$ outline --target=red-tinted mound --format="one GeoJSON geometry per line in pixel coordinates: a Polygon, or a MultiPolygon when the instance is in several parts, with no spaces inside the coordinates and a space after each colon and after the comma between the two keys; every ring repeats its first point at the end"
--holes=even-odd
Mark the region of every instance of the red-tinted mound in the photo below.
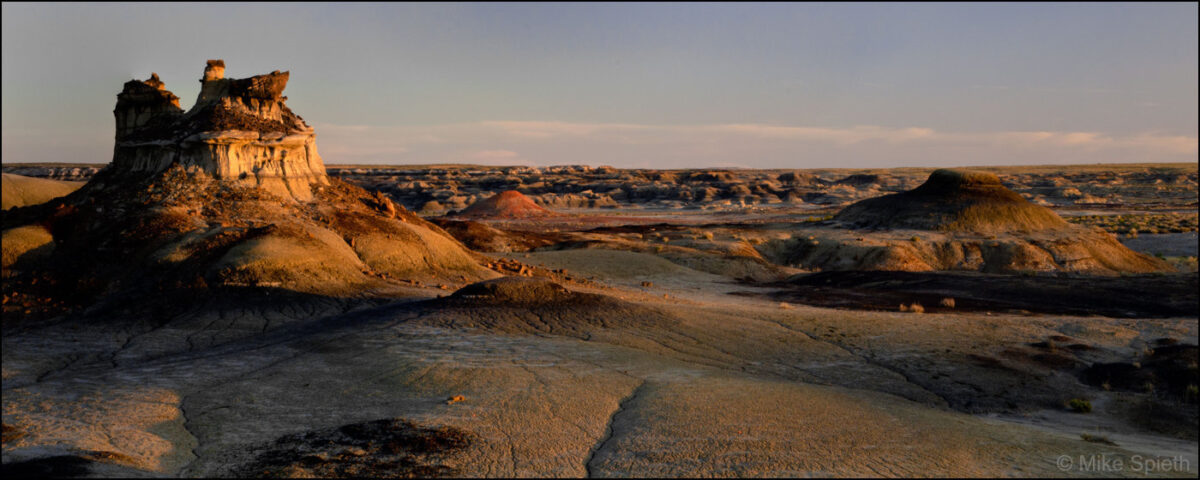
{"type": "Polygon", "coordinates": [[[462,217],[481,218],[498,218],[503,219],[541,217],[553,216],[557,214],[539,206],[523,194],[517,191],[506,191],[472,204],[457,215],[462,217]]]}

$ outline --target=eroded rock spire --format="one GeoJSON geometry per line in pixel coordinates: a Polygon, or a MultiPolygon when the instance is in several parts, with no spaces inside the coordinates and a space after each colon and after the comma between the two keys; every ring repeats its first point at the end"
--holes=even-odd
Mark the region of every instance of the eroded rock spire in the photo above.
{"type": "Polygon", "coordinates": [[[180,109],[177,96],[168,91],[155,73],[146,81],[134,80],[126,83],[114,111],[117,124],[113,168],[123,174],[158,173],[175,164],[196,167],[219,180],[251,183],[281,197],[304,201],[312,199],[311,185],[327,183],[323,162],[316,150],[314,130],[286,106],[283,94],[290,73],[278,71],[242,79],[225,79],[223,60],[208,60],[204,72],[201,90],[195,105],[185,113],[180,109]]]}

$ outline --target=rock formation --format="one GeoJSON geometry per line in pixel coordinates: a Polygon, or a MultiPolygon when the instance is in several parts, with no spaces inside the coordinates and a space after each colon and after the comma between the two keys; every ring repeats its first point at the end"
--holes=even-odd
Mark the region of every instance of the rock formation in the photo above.
{"type": "Polygon", "coordinates": [[[316,149],[314,130],[286,106],[283,94],[290,73],[277,71],[244,79],[225,79],[223,60],[209,60],[201,80],[202,88],[194,106],[185,113],[179,108],[178,97],[166,90],[156,73],[149,80],[127,82],[119,96],[114,113],[116,119],[116,145],[111,167],[116,172],[139,175],[162,172],[172,165],[193,166],[217,179],[245,182],[286,199],[308,201],[312,199],[311,185],[327,184],[323,163],[316,149]]]}
{"type": "Polygon", "coordinates": [[[977,233],[1030,232],[1065,229],[1069,225],[1047,208],[1030,203],[1019,195],[1003,186],[995,174],[941,169],[933,172],[925,183],[913,190],[860,201],[845,208],[834,219],[861,228],[938,230],[943,231],[969,231],[977,233]]]}
{"type": "Polygon", "coordinates": [[[155,75],[149,80],[128,82],[116,102],[116,144],[113,162],[75,192],[47,203],[8,210],[3,218],[5,291],[72,309],[104,301],[123,302],[171,293],[215,291],[219,287],[268,287],[307,294],[342,296],[370,294],[403,295],[400,286],[433,282],[449,285],[499,276],[481,265],[482,259],[444,232],[381,195],[328,177],[315,148],[313,130],[285,106],[282,93],[289,74],[277,72],[238,80],[222,79],[223,62],[210,60],[196,105],[185,113],[155,75]]]}
{"type": "Polygon", "coordinates": [[[903,271],[968,270],[998,273],[1027,272],[1073,272],[1106,275],[1173,271],[1164,261],[1131,251],[1105,230],[1067,223],[1049,209],[1029,202],[1004,186],[994,174],[941,169],[933,172],[925,183],[913,190],[860,201],[845,208],[833,218],[836,224],[850,229],[827,229],[804,233],[808,238],[797,237],[774,251],[773,256],[778,263],[826,270],[870,270],[903,271]]]}

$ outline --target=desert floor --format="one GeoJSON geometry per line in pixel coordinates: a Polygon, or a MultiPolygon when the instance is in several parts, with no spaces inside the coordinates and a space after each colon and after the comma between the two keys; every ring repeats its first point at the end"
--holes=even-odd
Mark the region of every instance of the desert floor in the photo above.
{"type": "MultiPolygon", "coordinates": [[[[1077,462],[1096,454],[1125,460],[1181,456],[1191,468],[1167,475],[1195,476],[1196,440],[1151,433],[1117,413],[1129,399],[1119,393],[1085,389],[1073,377],[1003,353],[1057,335],[1111,354],[1127,353],[1164,336],[1195,344],[1198,335],[1194,319],[1125,319],[973,313],[923,314],[837,310],[785,304],[738,293],[755,289],[646,254],[592,249],[507,255],[529,264],[569,270],[607,283],[588,290],[619,301],[589,313],[615,321],[582,332],[570,329],[580,311],[551,303],[501,313],[447,299],[411,300],[377,306],[348,299],[285,298],[257,309],[235,304],[209,305],[151,330],[131,324],[99,331],[68,324],[3,339],[4,416],[5,432],[4,464],[79,451],[104,452],[121,460],[93,465],[97,475],[241,476],[286,435],[393,417],[470,432],[470,444],[435,457],[454,474],[469,476],[886,476],[1129,475],[1130,471],[1088,471],[1077,462]],[[1091,397],[1097,411],[1087,415],[1044,407],[1077,395],[1091,397]],[[1115,445],[1085,441],[1080,434],[1103,436],[1115,445]],[[1076,463],[1071,469],[1055,466],[1063,455],[1076,463]],[[1023,413],[966,413],[1023,408],[1023,413]]],[[[349,446],[331,442],[311,449],[312,462],[334,462],[349,446]]]]}

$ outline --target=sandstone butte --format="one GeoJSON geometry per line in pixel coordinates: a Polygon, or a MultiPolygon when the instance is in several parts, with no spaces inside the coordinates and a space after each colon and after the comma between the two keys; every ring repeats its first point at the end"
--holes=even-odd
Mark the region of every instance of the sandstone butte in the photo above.
{"type": "Polygon", "coordinates": [[[71,303],[86,305],[117,290],[139,293],[215,287],[272,286],[291,291],[332,295],[353,295],[379,288],[399,292],[399,282],[437,281],[447,285],[499,276],[481,265],[480,258],[442,230],[380,195],[327,176],[316,147],[314,130],[286,106],[283,92],[290,74],[278,71],[242,79],[224,79],[224,61],[208,60],[196,104],[185,113],[157,75],[125,83],[115,106],[116,135],[112,162],[77,191],[43,204],[10,209],[3,218],[3,270],[14,278],[12,287],[38,291],[40,297],[73,299],[71,303]]]}
{"type": "Polygon", "coordinates": [[[209,60],[205,69],[200,93],[193,107],[185,113],[179,106],[179,98],[167,89],[156,73],[144,81],[132,80],[125,83],[114,110],[116,121],[116,141],[111,168],[115,173],[158,174],[173,165],[194,166],[216,179],[246,182],[285,199],[307,201],[312,199],[312,184],[328,184],[324,166],[316,148],[314,130],[286,106],[287,97],[281,95],[289,80],[289,72],[274,72],[242,79],[224,79],[225,63],[221,60],[209,60]]]}

